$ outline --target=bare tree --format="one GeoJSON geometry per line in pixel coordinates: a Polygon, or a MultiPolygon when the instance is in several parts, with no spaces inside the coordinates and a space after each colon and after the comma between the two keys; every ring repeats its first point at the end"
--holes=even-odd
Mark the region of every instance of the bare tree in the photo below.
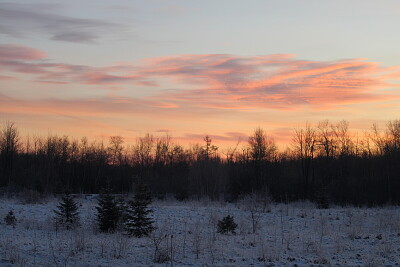
{"type": "Polygon", "coordinates": [[[274,159],[277,149],[277,148],[273,139],[267,137],[267,136],[264,130],[260,128],[257,128],[249,139],[248,141],[250,148],[250,155],[252,160],[258,162],[260,162],[266,160],[272,161],[274,159]]]}
{"type": "Polygon", "coordinates": [[[252,170],[254,179],[251,182],[251,188],[257,188],[257,190],[264,190],[271,186],[272,182],[272,176],[269,172],[270,170],[269,166],[269,162],[275,161],[277,157],[276,156],[277,148],[273,139],[268,137],[264,130],[260,128],[256,128],[252,136],[250,136],[248,142],[249,146],[247,151],[244,151],[249,157],[250,164],[252,165],[252,170]]]}
{"type": "Polygon", "coordinates": [[[322,154],[327,158],[333,158],[334,156],[336,145],[335,147],[334,140],[334,133],[331,126],[330,125],[328,120],[324,120],[324,121],[319,122],[317,129],[318,129],[318,142],[321,148],[321,154],[322,154]]]}
{"type": "Polygon", "coordinates": [[[370,136],[370,137],[374,144],[377,151],[378,155],[383,155],[385,151],[385,139],[382,135],[380,130],[379,129],[377,124],[375,122],[372,127],[372,133],[370,136]]]}
{"type": "Polygon", "coordinates": [[[392,121],[389,121],[387,125],[386,135],[387,137],[386,148],[387,152],[399,152],[400,150],[400,120],[396,120],[392,121]]]}
{"type": "Polygon", "coordinates": [[[237,150],[240,143],[240,139],[239,139],[235,147],[233,148],[228,148],[224,154],[226,155],[226,161],[229,163],[233,163],[236,159],[237,161],[237,150]]]}
{"type": "Polygon", "coordinates": [[[154,139],[152,135],[148,134],[147,134],[143,137],[138,138],[137,143],[134,149],[134,155],[137,162],[139,164],[142,166],[149,166],[152,160],[152,152],[154,144],[154,139]]]}
{"type": "Polygon", "coordinates": [[[120,164],[122,160],[122,154],[123,148],[122,144],[124,143],[123,137],[119,136],[111,136],[109,142],[108,150],[109,150],[111,157],[111,164],[113,165],[120,164]]]}
{"type": "Polygon", "coordinates": [[[292,144],[295,152],[300,162],[304,197],[306,200],[309,196],[310,183],[312,183],[312,163],[314,158],[316,147],[317,140],[317,136],[314,128],[307,124],[306,125],[305,129],[296,129],[292,144]]]}
{"type": "Polygon", "coordinates": [[[250,216],[252,224],[252,233],[256,233],[259,223],[261,217],[263,213],[272,211],[271,210],[270,206],[272,202],[272,201],[268,192],[251,192],[253,193],[247,195],[243,197],[240,203],[244,209],[250,212],[250,216]]]}
{"type": "Polygon", "coordinates": [[[12,173],[14,166],[14,162],[20,146],[20,138],[18,130],[13,122],[7,122],[2,128],[0,132],[0,152],[1,164],[4,176],[4,181],[0,181],[0,185],[1,184],[5,185],[6,183],[10,184],[11,182],[12,173]]]}
{"type": "Polygon", "coordinates": [[[218,151],[218,147],[214,145],[212,145],[212,139],[207,135],[206,135],[203,140],[204,140],[206,144],[202,148],[202,154],[205,160],[214,159],[218,156],[217,151],[218,151]]]}
{"type": "Polygon", "coordinates": [[[338,123],[332,127],[335,137],[337,141],[339,151],[339,155],[342,156],[346,156],[350,155],[353,151],[353,147],[354,145],[351,137],[349,131],[349,124],[347,121],[343,120],[338,123]]]}
{"type": "Polygon", "coordinates": [[[166,137],[159,138],[156,140],[155,155],[155,164],[158,165],[165,165],[169,163],[169,155],[171,151],[171,137],[168,135],[164,136],[166,137]]]}

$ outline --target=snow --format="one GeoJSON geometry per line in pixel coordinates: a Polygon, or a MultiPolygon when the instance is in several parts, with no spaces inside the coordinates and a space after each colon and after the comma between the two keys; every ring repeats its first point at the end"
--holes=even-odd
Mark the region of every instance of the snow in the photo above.
{"type": "Polygon", "coordinates": [[[55,229],[52,223],[53,211],[58,203],[59,199],[47,199],[41,204],[23,204],[19,199],[1,199],[0,214],[0,266],[149,266],[153,265],[228,266],[312,266],[326,265],[341,266],[391,266],[400,264],[400,208],[393,206],[373,208],[335,207],[325,210],[316,209],[312,203],[302,202],[287,204],[271,204],[269,212],[258,212],[255,217],[258,221],[256,233],[252,233],[252,218],[250,212],[242,205],[237,204],[200,201],[179,202],[175,201],[157,201],[152,204],[157,229],[150,237],[140,238],[129,237],[121,232],[106,234],[97,232],[95,220],[97,202],[95,198],[82,196],[75,199],[79,204],[81,227],[73,230],[63,230],[55,229]],[[224,235],[216,233],[217,221],[228,215],[232,215],[238,226],[236,235],[224,235]],[[9,210],[13,210],[18,221],[15,228],[5,224],[3,219],[9,210]],[[156,263],[155,259],[167,261],[163,263],[156,263]]]}

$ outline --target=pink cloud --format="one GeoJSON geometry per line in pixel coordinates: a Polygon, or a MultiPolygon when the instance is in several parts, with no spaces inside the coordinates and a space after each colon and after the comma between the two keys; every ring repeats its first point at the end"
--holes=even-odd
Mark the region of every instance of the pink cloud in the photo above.
{"type": "Polygon", "coordinates": [[[131,98],[115,96],[110,95],[106,97],[89,99],[71,99],[67,100],[57,99],[45,99],[37,100],[17,99],[0,94],[0,111],[9,113],[28,114],[32,113],[39,114],[49,114],[69,116],[76,116],[111,117],[115,116],[124,117],[129,117],[133,115],[142,115],[150,112],[148,111],[159,112],[158,116],[162,116],[162,113],[177,107],[173,104],[164,102],[131,98]]]}
{"type": "MultiPolygon", "coordinates": [[[[398,91],[399,67],[383,67],[376,63],[361,59],[353,59],[333,61],[316,61],[300,60],[289,54],[283,54],[247,57],[222,54],[184,55],[145,59],[135,64],[123,63],[101,67],[56,63],[52,63],[43,52],[27,47],[16,45],[0,45],[0,68],[8,72],[25,73],[36,76],[36,82],[58,84],[98,85],[98,87],[112,90],[116,86],[130,85],[140,88],[151,86],[157,86],[159,90],[169,89],[151,96],[135,99],[137,105],[145,110],[149,108],[176,109],[186,111],[190,108],[203,111],[208,109],[219,110],[240,110],[265,109],[294,110],[306,106],[316,110],[327,109],[334,109],[339,106],[361,103],[373,103],[399,98],[393,90],[398,91]],[[168,86],[162,83],[164,78],[168,82],[168,86]]],[[[116,99],[109,99],[110,103],[116,99]]]]}
{"type": "Polygon", "coordinates": [[[42,59],[46,57],[45,53],[36,49],[24,46],[13,44],[1,44],[0,47],[0,60],[33,60],[42,59]]]}
{"type": "Polygon", "coordinates": [[[12,76],[0,75],[0,80],[15,80],[16,78],[12,76]]]}

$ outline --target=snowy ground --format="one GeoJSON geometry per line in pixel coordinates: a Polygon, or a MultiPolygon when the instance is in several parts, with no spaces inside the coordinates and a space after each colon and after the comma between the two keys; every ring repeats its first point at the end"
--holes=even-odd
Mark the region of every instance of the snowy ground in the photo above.
{"type": "Polygon", "coordinates": [[[330,265],[351,266],[392,266],[400,264],[400,207],[370,208],[344,208],[338,207],[325,210],[318,210],[310,203],[272,204],[269,212],[255,213],[255,218],[258,223],[255,234],[252,233],[252,214],[242,205],[214,203],[205,201],[199,202],[184,202],[166,201],[153,203],[154,211],[154,218],[157,222],[157,230],[148,238],[130,238],[122,233],[102,234],[97,232],[95,221],[95,207],[98,202],[94,199],[76,198],[80,205],[82,226],[75,230],[56,230],[52,223],[53,210],[57,204],[57,199],[46,200],[44,204],[24,204],[18,199],[0,199],[0,266],[149,266],[153,265],[230,266],[308,266],[330,265]],[[217,221],[229,214],[233,215],[238,227],[236,235],[224,235],[215,233],[217,221]],[[16,228],[6,225],[3,219],[12,208],[18,220],[16,228]],[[156,264],[155,260],[166,261],[156,264]]]}

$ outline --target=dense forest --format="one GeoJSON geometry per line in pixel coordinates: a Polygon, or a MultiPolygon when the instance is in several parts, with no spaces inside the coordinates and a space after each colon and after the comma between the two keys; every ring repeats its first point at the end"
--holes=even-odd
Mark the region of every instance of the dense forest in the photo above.
{"type": "Polygon", "coordinates": [[[208,197],[213,200],[233,201],[247,194],[269,195],[273,200],[282,202],[298,200],[324,201],[344,205],[379,205],[387,203],[400,204],[400,120],[389,121],[385,129],[379,130],[375,125],[360,138],[351,133],[347,122],[332,123],[323,121],[314,126],[309,125],[293,131],[292,144],[283,151],[279,151],[273,139],[269,138],[266,132],[260,128],[255,129],[245,145],[221,153],[210,137],[205,136],[200,144],[186,148],[176,143],[168,136],[156,138],[149,134],[138,138],[135,144],[126,145],[122,136],[111,136],[107,142],[97,141],[89,142],[85,137],[79,140],[63,136],[50,135],[46,137],[21,137],[15,123],[8,122],[1,126],[0,139],[0,190],[4,193],[33,192],[42,195],[61,193],[67,190],[74,193],[97,193],[106,186],[110,186],[115,193],[125,193],[133,191],[133,184],[140,180],[148,185],[154,197],[161,198],[172,196],[179,200],[208,197]]]}

